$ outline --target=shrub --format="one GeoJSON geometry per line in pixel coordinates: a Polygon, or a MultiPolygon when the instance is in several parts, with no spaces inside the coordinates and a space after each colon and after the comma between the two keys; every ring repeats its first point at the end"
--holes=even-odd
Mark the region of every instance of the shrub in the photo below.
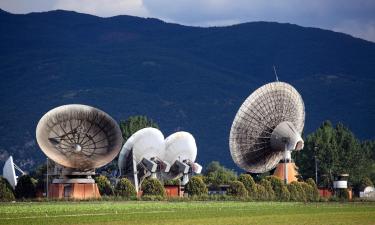
{"type": "Polygon", "coordinates": [[[300,194],[296,186],[297,186],[295,181],[291,182],[291,183],[287,185],[287,187],[290,193],[290,201],[300,201],[300,194]]]}
{"type": "Polygon", "coordinates": [[[15,190],[15,194],[16,198],[35,198],[36,196],[36,188],[37,180],[28,175],[22,175],[18,180],[15,190]]]}
{"type": "Polygon", "coordinates": [[[241,174],[238,178],[239,181],[243,183],[245,187],[248,192],[248,196],[253,199],[257,199],[257,195],[256,184],[254,181],[254,180],[251,175],[247,174],[241,174]]]}
{"type": "Polygon", "coordinates": [[[98,186],[99,191],[101,195],[105,195],[110,196],[108,195],[113,195],[113,189],[107,177],[102,175],[101,175],[97,177],[96,176],[95,180],[98,186]]]}
{"type": "Polygon", "coordinates": [[[277,200],[284,201],[289,201],[290,195],[289,191],[288,190],[283,183],[281,179],[275,176],[267,176],[266,179],[271,182],[272,188],[275,193],[275,196],[277,200]]]}
{"type": "Polygon", "coordinates": [[[262,196],[261,198],[263,198],[260,200],[266,200],[271,201],[275,199],[275,192],[274,192],[270,181],[266,180],[267,179],[263,179],[260,181],[260,185],[264,187],[265,191],[262,196]]]}
{"type": "Polygon", "coordinates": [[[235,196],[239,198],[246,198],[248,196],[248,192],[245,187],[243,183],[239,181],[234,181],[229,184],[229,188],[227,190],[227,194],[233,196],[235,196]]]}
{"type": "Polygon", "coordinates": [[[269,200],[266,197],[267,195],[265,187],[259,184],[254,185],[256,186],[256,199],[259,200],[269,200]]]}
{"type": "Polygon", "coordinates": [[[180,179],[169,179],[171,180],[166,180],[164,181],[164,185],[180,185],[181,182],[180,179]]]}
{"type": "Polygon", "coordinates": [[[126,178],[121,178],[117,183],[115,188],[115,192],[117,196],[121,196],[129,199],[136,196],[136,191],[134,185],[126,178]]]}
{"type": "Polygon", "coordinates": [[[152,179],[145,179],[142,184],[142,186],[141,188],[143,192],[143,196],[149,195],[154,196],[160,196],[165,197],[166,194],[163,186],[159,180],[154,178],[150,178],[152,179]]]}
{"type": "Polygon", "coordinates": [[[11,201],[15,200],[15,198],[12,187],[6,179],[2,177],[0,177],[0,201],[2,202],[7,201],[11,201]]]}
{"type": "Polygon", "coordinates": [[[185,190],[189,195],[194,196],[199,196],[206,195],[208,194],[208,190],[206,186],[201,177],[195,176],[193,177],[192,177],[186,185],[185,188],[185,190]]]}
{"type": "Polygon", "coordinates": [[[310,178],[306,180],[306,183],[310,185],[312,188],[312,200],[315,201],[319,201],[320,196],[318,188],[315,182],[312,178],[310,178]]]}
{"type": "Polygon", "coordinates": [[[306,196],[306,200],[309,201],[316,201],[315,199],[314,192],[314,188],[310,185],[304,182],[299,182],[299,183],[304,191],[306,196]]]}
{"type": "Polygon", "coordinates": [[[299,201],[306,202],[306,197],[304,189],[301,187],[300,182],[296,182],[294,181],[287,185],[288,190],[290,193],[290,201],[299,201]]]}

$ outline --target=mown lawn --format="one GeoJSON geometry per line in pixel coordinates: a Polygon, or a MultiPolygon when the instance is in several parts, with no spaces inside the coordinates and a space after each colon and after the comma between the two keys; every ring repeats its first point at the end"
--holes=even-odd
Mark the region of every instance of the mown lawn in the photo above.
{"type": "Polygon", "coordinates": [[[235,225],[242,224],[286,224],[290,225],[295,224],[343,224],[347,225],[352,224],[358,225],[375,224],[375,203],[307,203],[253,202],[143,202],[139,201],[125,202],[106,202],[41,202],[21,203],[4,203],[0,204],[0,224],[115,224],[206,224],[231,224],[235,225]]]}

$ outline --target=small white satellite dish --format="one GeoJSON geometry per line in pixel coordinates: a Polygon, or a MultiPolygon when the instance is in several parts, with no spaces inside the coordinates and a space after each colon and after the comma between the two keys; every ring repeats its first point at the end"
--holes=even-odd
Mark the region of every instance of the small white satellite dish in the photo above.
{"type": "MultiPolygon", "coordinates": [[[[134,133],[126,142],[123,146],[119,155],[118,166],[119,166],[120,176],[125,176],[132,180],[138,192],[139,184],[143,179],[149,176],[156,178],[157,171],[161,169],[161,165],[167,164],[162,161],[163,156],[164,158],[164,153],[165,145],[164,136],[161,131],[155,128],[150,127],[144,128],[134,133]]],[[[169,170],[169,163],[164,169],[169,170]]]]}
{"type": "Polygon", "coordinates": [[[3,169],[3,177],[8,180],[8,181],[14,190],[18,182],[17,181],[18,177],[15,170],[17,170],[23,175],[26,173],[20,169],[13,161],[13,157],[11,156],[10,156],[5,163],[3,169]]]}
{"type": "Polygon", "coordinates": [[[199,164],[194,163],[197,153],[197,148],[194,137],[190,133],[184,132],[178,132],[171,135],[165,140],[163,134],[157,129],[148,127],[150,128],[144,128],[136,132],[127,140],[122,149],[119,156],[118,164],[120,172],[120,176],[125,176],[133,182],[137,191],[140,185],[145,178],[150,176],[159,179],[166,180],[179,178],[183,176],[182,184],[186,184],[192,172],[199,173],[201,172],[202,168],[199,164]]]}
{"type": "Polygon", "coordinates": [[[197,154],[197,146],[194,137],[190,133],[181,131],[172,134],[165,139],[166,144],[165,149],[165,159],[171,166],[171,170],[167,173],[161,173],[165,179],[175,179],[182,176],[182,185],[185,185],[189,180],[189,176],[193,172],[198,174],[201,173],[202,168],[199,164],[195,162],[197,154]]]}

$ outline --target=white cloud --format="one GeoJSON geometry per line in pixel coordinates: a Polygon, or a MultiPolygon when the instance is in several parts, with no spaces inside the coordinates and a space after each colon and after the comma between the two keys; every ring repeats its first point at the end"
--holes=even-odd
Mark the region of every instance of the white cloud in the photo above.
{"type": "Polygon", "coordinates": [[[338,25],[333,28],[334,31],[346,33],[350,34],[356,37],[360,37],[366,40],[369,40],[375,42],[375,20],[373,21],[363,22],[359,22],[355,20],[347,20],[340,22],[338,25]]]}
{"type": "Polygon", "coordinates": [[[103,17],[108,17],[118,15],[130,15],[137,16],[146,17],[148,14],[147,10],[143,7],[143,0],[57,0],[56,4],[53,7],[53,9],[59,9],[70,10],[90,14],[97,15],[103,17]]]}

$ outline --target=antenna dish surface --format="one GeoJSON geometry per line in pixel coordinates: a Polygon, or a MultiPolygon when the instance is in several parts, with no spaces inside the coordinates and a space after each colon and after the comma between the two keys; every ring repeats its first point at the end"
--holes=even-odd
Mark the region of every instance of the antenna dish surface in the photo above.
{"type": "Polygon", "coordinates": [[[165,159],[168,163],[172,164],[177,160],[182,161],[187,160],[191,162],[194,162],[196,158],[197,152],[197,146],[194,138],[190,133],[180,131],[182,132],[177,132],[172,134],[166,138],[165,143],[166,143],[165,150],[165,159]]]}
{"type": "Polygon", "coordinates": [[[40,120],[36,129],[36,135],[37,141],[42,151],[52,160],[66,167],[83,170],[87,170],[101,167],[114,159],[120,150],[123,141],[120,128],[115,120],[103,111],[86,105],[72,104],[70,105],[64,105],[53,109],[46,113],[40,120]]]}
{"type": "MultiPolygon", "coordinates": [[[[231,128],[229,142],[231,155],[236,164],[243,169],[249,172],[256,173],[262,173],[273,169],[283,157],[283,153],[284,149],[275,148],[274,143],[271,147],[271,139],[275,139],[272,134],[277,126],[283,122],[286,122],[283,127],[287,126],[290,130],[291,139],[298,141],[304,127],[305,113],[304,104],[302,98],[295,88],[288,84],[283,82],[273,82],[262,86],[253,92],[243,103],[236,115],[231,128]]],[[[301,143],[298,143],[298,148],[300,148],[301,143]]],[[[282,140],[275,140],[279,142],[282,140]]]]}

